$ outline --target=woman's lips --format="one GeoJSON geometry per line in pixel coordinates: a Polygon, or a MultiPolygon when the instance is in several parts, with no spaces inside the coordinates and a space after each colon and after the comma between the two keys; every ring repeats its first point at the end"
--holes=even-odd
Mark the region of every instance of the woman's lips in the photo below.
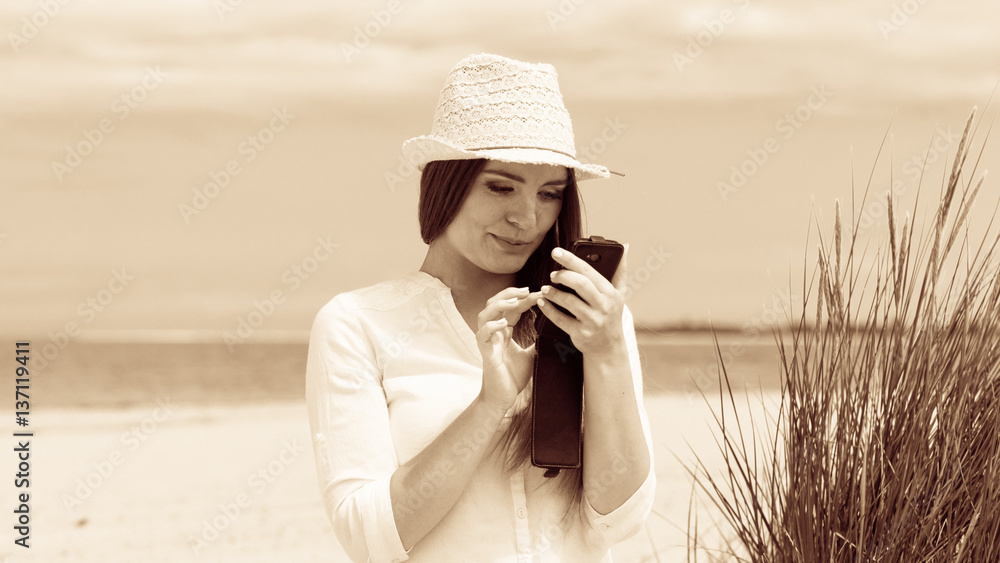
{"type": "Polygon", "coordinates": [[[523,241],[516,239],[510,239],[503,237],[490,233],[493,238],[498,241],[498,244],[502,247],[513,249],[521,249],[530,245],[532,241],[523,241]]]}

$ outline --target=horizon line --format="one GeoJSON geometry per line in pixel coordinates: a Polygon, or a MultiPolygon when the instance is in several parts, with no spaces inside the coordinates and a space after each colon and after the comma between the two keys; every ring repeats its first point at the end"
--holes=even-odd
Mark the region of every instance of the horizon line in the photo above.
{"type": "MultiPolygon", "coordinates": [[[[109,344],[120,343],[182,344],[199,344],[226,343],[227,334],[231,334],[231,330],[211,329],[92,329],[81,331],[79,335],[69,337],[69,342],[109,344]]],[[[688,334],[727,333],[741,332],[743,324],[738,323],[727,323],[716,325],[686,322],[670,323],[647,323],[635,322],[635,330],[637,334],[677,335],[688,334]]],[[[261,329],[244,338],[241,343],[285,344],[308,343],[311,331],[303,329],[261,329]]],[[[53,341],[49,333],[17,334],[6,332],[2,334],[5,340],[28,342],[53,341]]]]}

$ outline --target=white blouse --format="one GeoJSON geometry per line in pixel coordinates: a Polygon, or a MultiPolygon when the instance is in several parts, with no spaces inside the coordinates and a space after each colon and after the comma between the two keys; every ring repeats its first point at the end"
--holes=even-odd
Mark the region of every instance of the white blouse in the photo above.
{"type": "MultiPolygon", "coordinates": [[[[605,515],[598,514],[584,494],[577,514],[562,520],[569,502],[553,490],[553,480],[542,477],[543,470],[530,466],[508,477],[503,474],[501,460],[493,454],[486,457],[451,510],[432,531],[406,553],[395,528],[388,483],[394,471],[428,446],[480,393],[483,361],[473,334],[455,306],[450,289],[438,279],[419,270],[400,279],[337,295],[319,311],[311,331],[306,377],[306,396],[320,487],[326,511],[343,546],[354,561],[388,562],[410,560],[415,562],[484,561],[611,561],[609,547],[638,531],[652,507],[655,486],[649,425],[642,399],[642,376],[631,314],[626,307],[623,319],[636,397],[651,462],[649,472],[640,488],[620,507],[605,515]]],[[[461,460],[463,448],[456,448],[456,459],[461,460]]],[[[612,467],[625,467],[626,459],[612,467]]]]}

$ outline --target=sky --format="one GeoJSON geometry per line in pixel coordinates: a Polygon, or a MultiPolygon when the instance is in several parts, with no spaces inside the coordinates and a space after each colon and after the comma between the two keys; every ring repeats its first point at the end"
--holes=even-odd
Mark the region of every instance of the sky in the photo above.
{"type": "MultiPolygon", "coordinates": [[[[859,235],[876,241],[886,233],[881,197],[894,180],[901,204],[912,204],[920,190],[937,190],[971,108],[978,104],[979,144],[997,108],[989,99],[1000,79],[1000,4],[987,1],[763,1],[669,2],[575,0],[470,4],[453,0],[372,2],[189,0],[162,2],[19,0],[0,7],[0,334],[58,337],[70,326],[93,338],[232,334],[253,315],[263,318],[252,337],[301,336],[320,307],[335,294],[402,275],[419,267],[425,249],[416,227],[416,175],[401,159],[401,141],[428,132],[442,80],[454,63],[469,53],[488,52],[555,65],[576,132],[578,153],[627,175],[582,185],[590,232],[630,243],[630,305],[641,324],[654,325],[744,324],[767,319],[802,296],[791,285],[814,260],[817,224],[829,233],[835,200],[862,220],[859,235]],[[869,201],[859,197],[874,167],[869,201]],[[875,157],[888,130],[887,144],[878,163],[875,157]]],[[[994,180],[986,180],[978,217],[987,219],[998,194],[994,180]]],[[[994,143],[986,145],[979,167],[988,168],[1000,158],[994,143]]]]}

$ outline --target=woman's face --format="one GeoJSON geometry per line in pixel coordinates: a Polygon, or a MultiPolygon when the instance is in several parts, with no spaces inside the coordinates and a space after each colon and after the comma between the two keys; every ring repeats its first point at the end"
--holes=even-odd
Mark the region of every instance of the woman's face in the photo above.
{"type": "Polygon", "coordinates": [[[555,223],[561,210],[563,193],[567,186],[568,168],[561,166],[534,164],[522,164],[488,161],[483,171],[479,174],[456,215],[435,244],[443,244],[460,258],[487,272],[498,274],[512,274],[521,269],[555,223]]]}

